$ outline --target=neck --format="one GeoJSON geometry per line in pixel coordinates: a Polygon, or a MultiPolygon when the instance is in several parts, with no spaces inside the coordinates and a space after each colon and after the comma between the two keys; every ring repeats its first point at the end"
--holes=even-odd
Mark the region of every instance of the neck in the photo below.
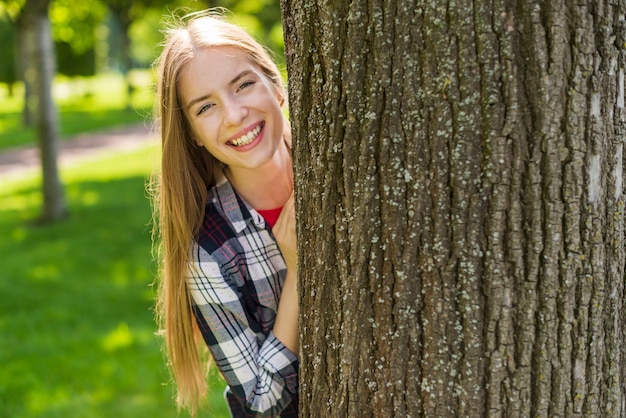
{"type": "Polygon", "coordinates": [[[226,176],[237,192],[254,208],[260,210],[274,209],[283,206],[290,196],[293,190],[293,179],[292,162],[290,154],[285,144],[276,151],[274,158],[266,164],[261,167],[254,169],[246,169],[238,168],[234,169],[227,167],[225,171],[226,176]]]}

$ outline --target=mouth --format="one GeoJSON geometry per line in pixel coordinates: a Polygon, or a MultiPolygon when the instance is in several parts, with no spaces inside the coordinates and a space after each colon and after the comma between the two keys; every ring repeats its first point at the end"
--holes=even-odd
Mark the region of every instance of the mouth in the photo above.
{"type": "Polygon", "coordinates": [[[236,147],[239,147],[247,145],[254,141],[261,131],[264,126],[264,123],[262,123],[250,131],[243,135],[233,140],[229,141],[229,144],[236,147]]]}

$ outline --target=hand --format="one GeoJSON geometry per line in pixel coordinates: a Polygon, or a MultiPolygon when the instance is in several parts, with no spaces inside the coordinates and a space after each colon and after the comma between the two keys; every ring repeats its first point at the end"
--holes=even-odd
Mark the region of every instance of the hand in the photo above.
{"type": "Polygon", "coordinates": [[[284,259],[287,266],[288,271],[295,273],[297,268],[297,255],[296,230],[294,196],[293,191],[291,195],[284,205],[280,215],[272,230],[284,259]]]}

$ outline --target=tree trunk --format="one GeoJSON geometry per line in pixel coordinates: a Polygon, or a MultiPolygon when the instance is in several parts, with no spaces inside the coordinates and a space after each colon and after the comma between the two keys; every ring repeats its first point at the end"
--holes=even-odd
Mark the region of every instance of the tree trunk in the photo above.
{"type": "Polygon", "coordinates": [[[126,95],[126,101],[125,106],[127,110],[132,110],[132,102],[133,86],[130,77],[130,71],[132,67],[131,47],[130,30],[130,26],[132,22],[122,19],[121,44],[121,66],[125,85],[126,95]]]}
{"type": "Polygon", "coordinates": [[[125,107],[128,111],[132,109],[132,102],[133,86],[130,79],[130,71],[132,67],[130,27],[133,22],[133,18],[129,9],[129,3],[120,2],[122,4],[110,3],[108,5],[109,9],[113,15],[120,27],[119,36],[120,36],[118,45],[120,50],[119,59],[119,66],[123,77],[125,94],[125,107]]]}
{"type": "Polygon", "coordinates": [[[25,36],[28,66],[26,71],[27,77],[31,77],[32,85],[32,95],[27,98],[28,103],[36,103],[37,127],[38,141],[42,166],[43,192],[43,204],[42,221],[46,222],[61,219],[67,215],[67,209],[63,187],[59,178],[57,164],[58,144],[58,118],[56,108],[52,96],[52,83],[55,71],[54,65],[55,59],[50,22],[48,16],[48,0],[35,0],[26,2],[21,22],[25,36]]]}
{"type": "Polygon", "coordinates": [[[33,89],[35,73],[32,69],[33,65],[29,58],[35,56],[36,52],[31,49],[35,48],[36,43],[34,31],[29,28],[22,19],[17,26],[17,30],[18,34],[16,43],[17,43],[16,53],[18,54],[19,69],[19,73],[22,79],[24,88],[23,90],[24,104],[22,114],[22,125],[27,128],[33,127],[36,110],[36,102],[33,104],[31,98],[36,97],[33,93],[33,89]]]}
{"type": "Polygon", "coordinates": [[[507,1],[345,1],[282,0],[292,125],[298,226],[301,312],[301,417],[437,417],[456,416],[481,417],[625,416],[624,303],[624,62],[626,43],[625,6],[623,2],[507,1]]]}

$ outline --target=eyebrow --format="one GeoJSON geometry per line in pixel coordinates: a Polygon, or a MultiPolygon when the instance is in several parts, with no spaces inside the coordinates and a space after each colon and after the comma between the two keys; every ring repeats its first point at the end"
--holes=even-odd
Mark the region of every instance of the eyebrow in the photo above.
{"type": "MultiPolygon", "coordinates": [[[[187,105],[186,107],[188,111],[196,104],[199,102],[203,101],[211,97],[211,94],[206,94],[204,95],[191,100],[187,105]]],[[[250,70],[244,70],[233,78],[227,85],[231,86],[237,83],[240,79],[245,77],[251,73],[253,72],[250,70]]]]}

